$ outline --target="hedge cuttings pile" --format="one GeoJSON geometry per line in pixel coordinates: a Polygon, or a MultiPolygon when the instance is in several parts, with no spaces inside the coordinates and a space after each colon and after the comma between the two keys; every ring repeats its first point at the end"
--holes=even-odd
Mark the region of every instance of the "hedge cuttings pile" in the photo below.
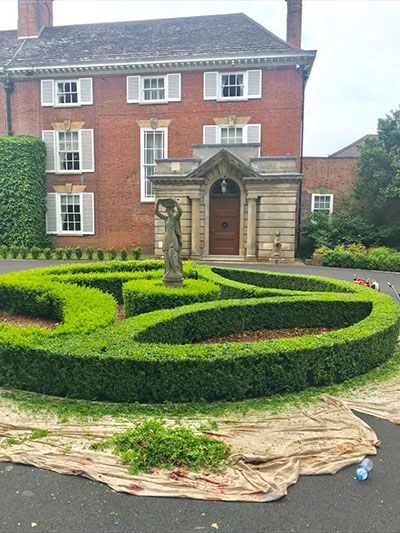
{"type": "Polygon", "coordinates": [[[141,314],[116,324],[116,300],[121,301],[124,288],[137,286],[151,296],[151,309],[163,307],[167,293],[159,283],[162,261],[130,261],[65,266],[4,275],[0,277],[0,308],[37,316],[52,317],[63,322],[53,331],[32,327],[25,329],[0,323],[0,385],[61,396],[122,402],[188,401],[225,399],[230,400],[301,390],[310,386],[337,383],[368,371],[389,359],[395,347],[400,325],[400,310],[391,298],[366,288],[324,278],[222,268],[185,264],[186,284],[199,289],[193,298],[206,294],[214,300],[141,314]],[[273,328],[338,326],[342,329],[318,335],[250,343],[192,344],[200,340],[250,329],[273,328]]]}

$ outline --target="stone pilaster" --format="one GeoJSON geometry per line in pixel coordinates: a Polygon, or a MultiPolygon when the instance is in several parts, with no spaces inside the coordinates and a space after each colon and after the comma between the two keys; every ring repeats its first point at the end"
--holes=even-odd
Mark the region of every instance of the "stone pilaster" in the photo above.
{"type": "Polygon", "coordinates": [[[191,255],[190,253],[191,258],[195,259],[200,257],[200,199],[195,197],[191,199],[191,255]]]}
{"type": "Polygon", "coordinates": [[[246,260],[256,261],[256,230],[257,212],[256,214],[257,206],[257,197],[248,197],[248,207],[247,230],[247,241],[246,260]]]}

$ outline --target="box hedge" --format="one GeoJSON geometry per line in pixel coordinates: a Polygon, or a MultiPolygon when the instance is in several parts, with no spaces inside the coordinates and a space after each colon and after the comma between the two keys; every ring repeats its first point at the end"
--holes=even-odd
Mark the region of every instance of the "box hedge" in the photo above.
{"type": "MultiPolygon", "coordinates": [[[[388,359],[395,348],[399,331],[400,311],[393,299],[369,289],[327,279],[266,273],[244,273],[238,270],[197,267],[198,275],[220,285],[221,292],[241,294],[241,299],[212,301],[138,315],[119,323],[115,322],[115,301],[112,296],[95,289],[57,282],[54,278],[65,274],[100,273],[96,265],[69,265],[65,267],[5,275],[0,278],[3,288],[2,302],[17,302],[15,309],[25,309],[23,302],[26,295],[30,314],[40,313],[60,317],[61,312],[64,322],[53,332],[32,328],[25,329],[6,325],[0,325],[0,385],[50,394],[89,399],[134,402],[185,401],[225,399],[229,400],[301,390],[307,387],[339,382],[368,371],[388,359]],[[191,344],[201,339],[251,328],[269,327],[318,326],[338,326],[343,329],[317,335],[250,343],[191,344]],[[229,279],[222,275],[259,283],[262,287],[229,279]],[[252,289],[257,298],[249,298],[252,289]],[[305,292],[302,288],[318,292],[305,292]]],[[[101,265],[104,273],[125,272],[126,262],[101,265]]],[[[148,262],[143,265],[131,264],[130,272],[150,270],[148,262]]],[[[153,269],[159,269],[160,263],[155,261],[153,269]]],[[[193,274],[195,266],[186,264],[193,274]]]]}

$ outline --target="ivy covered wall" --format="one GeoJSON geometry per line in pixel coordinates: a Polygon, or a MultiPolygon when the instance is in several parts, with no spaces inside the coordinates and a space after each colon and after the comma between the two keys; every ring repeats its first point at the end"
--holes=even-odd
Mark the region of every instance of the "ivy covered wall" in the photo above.
{"type": "Polygon", "coordinates": [[[43,247],[51,244],[46,232],[45,225],[46,203],[46,181],[45,164],[46,152],[44,142],[38,138],[29,136],[0,136],[0,245],[35,246],[43,247]]]}

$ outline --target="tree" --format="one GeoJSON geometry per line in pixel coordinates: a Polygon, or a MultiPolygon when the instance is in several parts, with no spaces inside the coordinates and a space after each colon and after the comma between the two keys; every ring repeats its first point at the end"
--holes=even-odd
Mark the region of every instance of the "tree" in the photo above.
{"type": "Polygon", "coordinates": [[[354,192],[360,211],[377,229],[383,244],[400,247],[400,109],[392,112],[384,118],[378,120],[378,137],[367,139],[361,150],[357,166],[357,175],[354,192]]]}
{"type": "Polygon", "coordinates": [[[375,242],[376,236],[373,226],[356,214],[348,207],[330,215],[324,212],[317,212],[311,213],[301,226],[301,230],[302,234],[311,240],[314,248],[325,246],[332,248],[338,245],[362,244],[368,247],[375,242]]]}

